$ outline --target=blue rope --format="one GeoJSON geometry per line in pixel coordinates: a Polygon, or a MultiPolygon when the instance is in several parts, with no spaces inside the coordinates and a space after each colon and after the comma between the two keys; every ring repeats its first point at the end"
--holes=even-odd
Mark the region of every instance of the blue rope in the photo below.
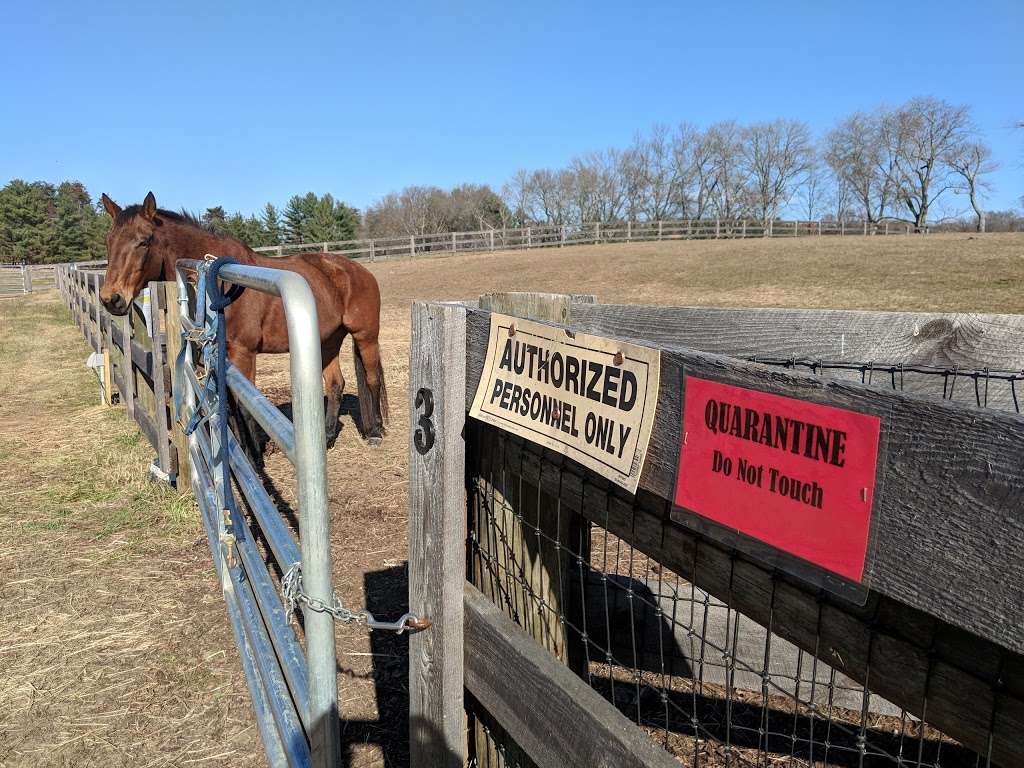
{"type": "Polygon", "coordinates": [[[221,464],[225,508],[234,512],[230,478],[228,413],[226,373],[228,363],[227,352],[226,325],[223,311],[244,292],[244,286],[234,285],[223,291],[218,280],[219,269],[226,264],[238,263],[229,257],[219,257],[209,265],[206,276],[206,286],[210,299],[210,309],[216,313],[215,323],[216,335],[216,359],[214,368],[207,368],[207,378],[215,374],[217,391],[217,407],[220,436],[221,464]]]}
{"type": "Polygon", "coordinates": [[[224,310],[242,294],[244,286],[234,285],[223,291],[218,279],[219,270],[225,265],[238,263],[229,257],[221,257],[211,262],[204,262],[198,266],[197,303],[195,326],[203,329],[197,338],[182,331],[182,345],[175,362],[175,408],[179,424],[184,414],[182,401],[185,355],[189,342],[195,342],[200,346],[206,373],[203,387],[197,404],[183,430],[189,436],[214,413],[209,404],[215,398],[219,429],[224,509],[234,507],[230,481],[228,409],[226,377],[227,364],[227,343],[224,310]],[[207,317],[207,296],[213,317],[207,317]]]}

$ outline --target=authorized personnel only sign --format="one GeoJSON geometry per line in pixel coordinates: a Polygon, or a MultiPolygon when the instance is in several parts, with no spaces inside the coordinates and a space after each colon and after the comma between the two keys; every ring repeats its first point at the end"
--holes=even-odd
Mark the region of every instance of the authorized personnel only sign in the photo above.
{"type": "Polygon", "coordinates": [[[675,495],[675,504],[858,583],[863,581],[875,484],[881,420],[877,417],[687,376],[685,380],[683,435],[675,495]]]}
{"type": "Polygon", "coordinates": [[[498,314],[492,314],[487,354],[470,416],[566,455],[628,490],[635,493],[654,421],[660,373],[660,355],[657,350],[580,333],[570,337],[564,330],[498,314]]]}

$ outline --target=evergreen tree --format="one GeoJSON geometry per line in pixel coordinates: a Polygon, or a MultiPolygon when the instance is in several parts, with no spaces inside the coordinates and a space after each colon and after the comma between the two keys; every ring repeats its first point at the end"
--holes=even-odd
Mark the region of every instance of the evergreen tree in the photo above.
{"type": "Polygon", "coordinates": [[[279,213],[274,205],[268,202],[265,207],[262,217],[262,226],[264,234],[265,245],[278,245],[282,243],[284,233],[282,224],[279,213]]]}
{"type": "Polygon", "coordinates": [[[206,209],[201,219],[203,226],[216,234],[221,235],[229,234],[226,212],[222,206],[214,206],[206,209]]]}
{"type": "Polygon", "coordinates": [[[339,235],[339,223],[335,213],[334,199],[328,193],[316,202],[304,233],[304,241],[309,242],[321,242],[334,241],[342,239],[339,235]]]}
{"type": "Polygon", "coordinates": [[[94,256],[91,239],[92,218],[96,215],[88,193],[82,184],[76,181],[66,181],[59,186],[56,192],[55,207],[56,212],[54,249],[47,255],[46,261],[63,262],[88,260],[94,256]]]}
{"type": "Polygon", "coordinates": [[[54,243],[56,235],[55,224],[56,220],[55,191],[53,185],[43,182],[30,183],[15,178],[0,191],[0,260],[11,262],[38,262],[52,260],[54,243]]]}
{"type": "Polygon", "coordinates": [[[349,206],[338,200],[334,206],[334,214],[337,222],[338,236],[337,240],[355,240],[358,236],[360,225],[360,215],[358,209],[349,206]]]}
{"type": "Polygon", "coordinates": [[[284,212],[286,241],[290,243],[299,243],[307,241],[308,230],[318,199],[315,193],[310,192],[303,196],[295,195],[290,199],[284,212]]]}

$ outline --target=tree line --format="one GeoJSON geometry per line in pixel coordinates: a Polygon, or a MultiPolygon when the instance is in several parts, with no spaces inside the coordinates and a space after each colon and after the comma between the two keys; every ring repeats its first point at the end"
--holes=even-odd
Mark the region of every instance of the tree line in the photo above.
{"type": "MultiPolygon", "coordinates": [[[[112,219],[79,181],[66,181],[56,186],[47,182],[15,179],[0,189],[0,263],[55,263],[102,259],[106,257],[105,240],[112,219]]],[[[268,202],[259,215],[227,214],[222,206],[209,207],[200,215],[190,214],[205,227],[216,234],[234,237],[253,247],[305,242],[343,241],[357,238],[361,228],[360,211],[326,194],[309,193],[292,196],[282,210],[268,202]]]]}
{"type": "Polygon", "coordinates": [[[809,220],[900,220],[921,228],[957,216],[950,209],[952,195],[960,195],[963,210],[971,210],[976,228],[982,227],[984,194],[990,189],[986,177],[997,167],[972,120],[969,108],[930,98],[915,98],[900,106],[852,113],[816,141],[805,122],[785,119],[742,125],[731,120],[701,128],[685,123],[674,128],[657,126],[624,149],[612,148],[579,156],[559,170],[519,170],[502,189],[514,223],[572,224],[593,221],[723,218],[768,221],[784,214],[809,220]]]}
{"type": "MultiPolygon", "coordinates": [[[[756,219],[765,223],[783,215],[813,221],[896,220],[924,226],[982,229],[1022,229],[1021,215],[1014,211],[985,213],[984,204],[996,162],[973,121],[969,107],[921,96],[898,106],[855,112],[839,120],[828,132],[816,139],[805,122],[789,119],[745,124],[727,120],[701,128],[686,122],[674,127],[659,125],[636,136],[629,146],[580,154],[560,169],[519,170],[497,192],[487,185],[464,184],[447,191],[433,186],[411,186],[385,196],[364,213],[327,194],[293,195],[282,209],[268,202],[258,214],[227,213],[221,205],[206,209],[198,218],[210,230],[258,246],[482,230],[542,224],[566,225],[633,220],[706,219],[756,219]]],[[[0,261],[55,262],[102,258],[110,219],[80,182],[28,182],[15,179],[0,190],[0,261]]]]}

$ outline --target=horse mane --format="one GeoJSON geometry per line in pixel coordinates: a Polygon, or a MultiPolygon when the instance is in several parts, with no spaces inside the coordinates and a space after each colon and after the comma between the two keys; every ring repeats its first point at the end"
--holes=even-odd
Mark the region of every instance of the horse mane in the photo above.
{"type": "MultiPolygon", "coordinates": [[[[157,216],[179,223],[191,226],[209,233],[216,234],[211,227],[203,223],[201,219],[194,213],[183,208],[180,212],[176,212],[157,208],[157,216]]],[[[115,223],[120,225],[126,223],[141,212],[142,204],[134,204],[121,209],[116,218],[115,223]]]]}

